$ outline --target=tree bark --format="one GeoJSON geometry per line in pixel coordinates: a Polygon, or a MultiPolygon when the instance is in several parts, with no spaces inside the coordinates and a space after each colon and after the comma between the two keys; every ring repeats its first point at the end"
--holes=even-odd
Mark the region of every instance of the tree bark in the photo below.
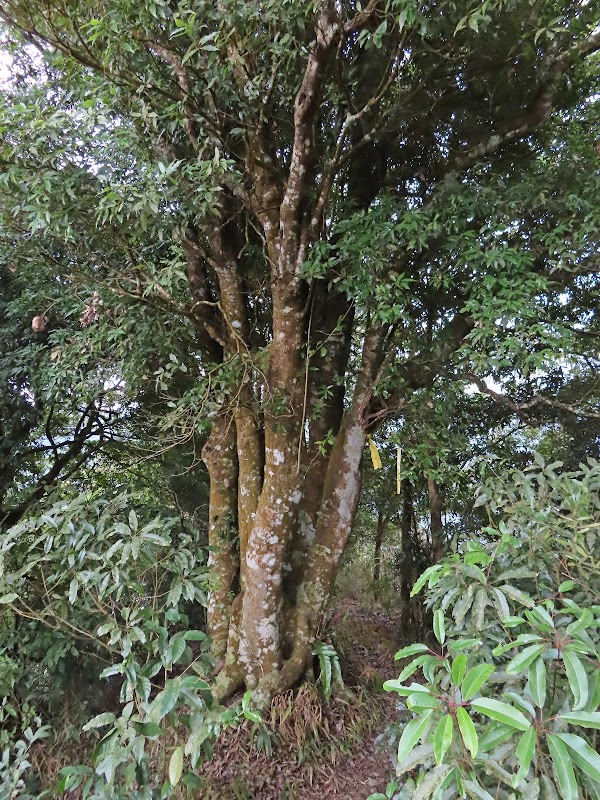
{"type": "Polygon", "coordinates": [[[376,532],[374,556],[374,565],[373,578],[375,582],[379,582],[381,571],[381,550],[384,536],[388,521],[388,516],[379,509],[376,532]]]}
{"type": "Polygon", "coordinates": [[[446,544],[444,534],[444,528],[442,519],[443,505],[443,501],[439,487],[436,481],[430,478],[428,481],[428,493],[430,512],[430,524],[432,551],[432,560],[434,564],[440,561],[444,554],[446,544]]]}

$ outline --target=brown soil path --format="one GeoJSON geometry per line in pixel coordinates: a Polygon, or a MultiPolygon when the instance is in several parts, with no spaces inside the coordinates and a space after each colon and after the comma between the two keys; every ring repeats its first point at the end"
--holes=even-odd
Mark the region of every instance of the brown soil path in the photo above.
{"type": "Polygon", "coordinates": [[[204,768],[200,777],[205,781],[202,800],[365,800],[374,791],[383,791],[392,774],[390,753],[376,741],[389,724],[398,719],[394,698],[381,691],[383,681],[398,674],[392,655],[398,649],[396,627],[390,616],[380,608],[364,607],[355,600],[344,599],[334,608],[325,639],[332,642],[340,655],[346,687],[356,687],[356,700],[332,699],[328,704],[323,702],[315,687],[302,687],[291,703],[291,696],[278,697],[265,721],[270,732],[271,753],[249,741],[251,734],[250,723],[224,733],[217,744],[214,757],[204,768]]]}

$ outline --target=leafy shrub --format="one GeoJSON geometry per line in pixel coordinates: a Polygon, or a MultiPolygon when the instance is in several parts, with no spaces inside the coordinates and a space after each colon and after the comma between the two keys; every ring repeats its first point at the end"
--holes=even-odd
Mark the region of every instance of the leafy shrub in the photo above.
{"type": "MultiPolygon", "coordinates": [[[[207,584],[206,553],[198,546],[192,533],[181,530],[178,521],[157,518],[142,522],[124,495],[110,502],[81,498],[56,503],[38,517],[29,519],[11,529],[0,544],[0,678],[6,685],[9,706],[17,717],[24,712],[23,696],[33,696],[43,707],[49,683],[63,676],[81,696],[102,676],[118,689],[108,711],[100,699],[95,705],[100,712],[83,727],[93,739],[99,729],[103,734],[94,751],[93,764],[64,768],[57,790],[63,791],[81,787],[83,798],[143,798],[166,797],[178,782],[193,784],[196,776],[184,769],[185,755],[193,767],[210,748],[210,739],[237,717],[238,711],[214,707],[206,677],[212,670],[205,631],[192,628],[186,610],[189,604],[205,603],[207,584]],[[30,676],[26,684],[17,676],[30,676]]],[[[11,748],[17,756],[24,751],[17,738],[27,722],[25,718],[15,720],[11,748]]]]}
{"type": "Polygon", "coordinates": [[[371,795],[371,800],[384,797],[449,800],[458,796],[486,800],[523,797],[571,800],[600,797],[600,757],[596,750],[600,716],[599,630],[600,626],[600,541],[600,464],[591,460],[576,473],[558,474],[560,462],[546,466],[538,456],[536,466],[482,486],[476,503],[486,508],[491,523],[457,553],[425,571],[413,589],[415,595],[427,584],[427,602],[434,610],[434,633],[439,646],[412,644],[396,653],[396,659],[412,658],[396,680],[386,682],[385,689],[399,693],[412,717],[404,728],[398,744],[397,777],[384,794],[371,795]],[[421,672],[422,682],[405,682],[421,672]]]}

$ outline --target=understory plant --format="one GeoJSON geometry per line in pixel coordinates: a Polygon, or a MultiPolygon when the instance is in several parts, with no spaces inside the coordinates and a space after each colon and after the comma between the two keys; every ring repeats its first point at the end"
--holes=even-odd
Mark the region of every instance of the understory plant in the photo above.
{"type": "Polygon", "coordinates": [[[432,609],[436,646],[416,642],[398,651],[395,659],[408,660],[397,679],[388,681],[383,688],[398,693],[408,716],[398,743],[395,781],[369,799],[450,800],[458,796],[488,800],[600,798],[600,757],[598,750],[600,687],[599,635],[600,619],[600,464],[591,460],[572,473],[560,472],[562,463],[546,465],[538,455],[534,467],[492,480],[480,488],[475,504],[486,509],[489,523],[454,554],[425,571],[413,588],[413,596],[427,586],[427,603],[432,609]]]}
{"type": "Polygon", "coordinates": [[[0,797],[27,797],[31,786],[37,798],[79,788],[83,798],[154,798],[170,796],[175,786],[194,788],[195,776],[188,770],[210,752],[210,740],[239,715],[252,715],[247,698],[242,711],[214,706],[208,682],[213,667],[201,618],[195,627],[190,616],[199,603],[204,605],[209,584],[206,553],[197,543],[194,532],[183,530],[180,521],[160,518],[143,519],[130,507],[131,499],[122,495],[107,503],[82,496],[74,500],[61,500],[10,529],[0,543],[0,680],[3,686],[0,713],[3,723],[0,797]],[[57,786],[43,792],[24,755],[36,738],[53,734],[47,726],[32,732],[36,712],[48,723],[55,717],[50,701],[55,690],[66,704],[77,695],[84,735],[90,738],[90,762],[63,768],[57,786]]]}

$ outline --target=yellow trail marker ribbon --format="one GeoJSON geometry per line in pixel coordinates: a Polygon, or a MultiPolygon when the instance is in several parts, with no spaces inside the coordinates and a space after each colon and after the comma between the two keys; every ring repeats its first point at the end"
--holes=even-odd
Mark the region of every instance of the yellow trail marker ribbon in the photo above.
{"type": "Polygon", "coordinates": [[[376,471],[377,470],[382,468],[382,464],[380,456],[376,446],[373,441],[371,436],[367,435],[373,467],[376,471]]]}

